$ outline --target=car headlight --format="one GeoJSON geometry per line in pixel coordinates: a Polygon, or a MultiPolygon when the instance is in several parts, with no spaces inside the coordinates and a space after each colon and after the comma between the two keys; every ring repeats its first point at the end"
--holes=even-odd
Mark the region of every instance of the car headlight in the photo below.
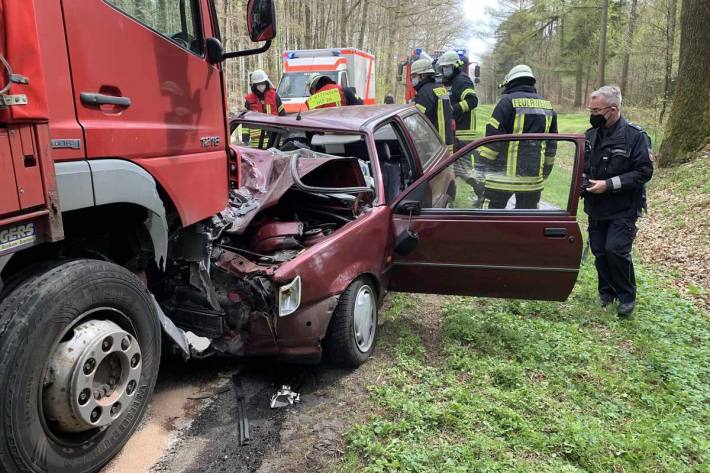
{"type": "Polygon", "coordinates": [[[288,284],[280,287],[279,292],[279,316],[284,316],[292,314],[299,308],[301,300],[301,279],[299,275],[288,284]]]}

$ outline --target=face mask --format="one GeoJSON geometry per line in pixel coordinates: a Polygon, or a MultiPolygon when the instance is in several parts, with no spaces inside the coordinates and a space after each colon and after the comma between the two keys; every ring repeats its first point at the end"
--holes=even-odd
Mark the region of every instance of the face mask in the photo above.
{"type": "Polygon", "coordinates": [[[602,114],[591,114],[590,117],[589,121],[592,127],[595,128],[600,128],[605,125],[606,121],[607,121],[604,115],[602,114]]]}
{"type": "Polygon", "coordinates": [[[260,84],[256,86],[257,90],[262,93],[266,90],[267,87],[266,84],[260,84]]]}
{"type": "Polygon", "coordinates": [[[444,77],[448,78],[452,76],[453,74],[453,66],[443,66],[442,69],[442,73],[444,77]]]}
{"type": "Polygon", "coordinates": [[[411,78],[412,84],[415,88],[421,81],[420,80],[420,78],[416,77],[416,78],[411,78]]]}

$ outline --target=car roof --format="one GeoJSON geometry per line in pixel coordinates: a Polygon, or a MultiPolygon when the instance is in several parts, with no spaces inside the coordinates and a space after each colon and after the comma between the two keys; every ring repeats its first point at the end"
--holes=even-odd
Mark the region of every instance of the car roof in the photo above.
{"type": "Polygon", "coordinates": [[[285,116],[278,116],[255,112],[239,113],[230,121],[257,123],[266,126],[304,128],[327,129],[337,131],[367,131],[383,120],[406,111],[414,109],[412,105],[366,105],[361,106],[349,106],[324,108],[304,111],[299,114],[293,114],[285,116]]]}

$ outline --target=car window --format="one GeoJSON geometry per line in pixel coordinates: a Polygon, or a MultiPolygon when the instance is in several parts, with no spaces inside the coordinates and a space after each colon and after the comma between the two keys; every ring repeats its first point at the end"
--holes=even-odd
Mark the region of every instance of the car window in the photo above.
{"type": "Polygon", "coordinates": [[[401,192],[414,182],[418,176],[415,164],[405,140],[395,123],[387,123],[376,130],[374,134],[377,153],[385,191],[385,201],[390,202],[401,192]]]}
{"type": "Polygon", "coordinates": [[[556,139],[543,140],[506,140],[479,146],[439,171],[416,191],[421,198],[423,208],[436,209],[460,209],[483,212],[568,212],[572,201],[570,194],[574,188],[573,179],[577,146],[575,142],[556,139]]]}
{"type": "Polygon", "coordinates": [[[404,122],[411,135],[420,160],[422,169],[426,169],[433,159],[441,150],[443,146],[438,136],[426,120],[426,118],[418,114],[413,114],[404,118],[404,122]]]}
{"type": "Polygon", "coordinates": [[[199,30],[194,14],[197,7],[197,0],[166,0],[159,2],[153,2],[153,8],[147,8],[143,0],[105,0],[110,4],[132,18],[184,48],[197,54],[201,54],[201,45],[197,34],[199,30]]]}

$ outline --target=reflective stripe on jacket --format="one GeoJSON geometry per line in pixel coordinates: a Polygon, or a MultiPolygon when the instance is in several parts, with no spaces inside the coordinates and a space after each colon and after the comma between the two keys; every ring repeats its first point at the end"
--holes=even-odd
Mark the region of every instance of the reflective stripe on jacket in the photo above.
{"type": "MultiPolygon", "coordinates": [[[[280,98],[273,88],[269,87],[264,93],[261,99],[258,94],[251,92],[245,96],[245,107],[250,111],[275,115],[285,115],[285,110],[280,98]]],[[[244,126],[242,128],[242,137],[249,136],[249,145],[253,148],[260,148],[268,140],[262,129],[250,129],[244,126]]]]}
{"type": "Polygon", "coordinates": [[[452,112],[450,102],[450,97],[445,87],[436,83],[432,80],[426,80],[417,85],[414,102],[417,107],[430,121],[443,141],[451,151],[453,146],[453,133],[451,125],[452,119],[452,112]]]}
{"type": "MultiPolygon", "coordinates": [[[[549,173],[554,163],[557,145],[556,141],[544,141],[534,140],[493,143],[479,148],[479,154],[482,158],[480,164],[486,172],[486,188],[508,191],[537,191],[543,189],[545,178],[549,173]]],[[[537,94],[533,86],[519,85],[506,90],[496,106],[490,119],[486,126],[486,136],[502,134],[547,133],[557,133],[557,116],[550,102],[537,94]]]]}
{"type": "Polygon", "coordinates": [[[322,87],[315,93],[308,98],[306,102],[308,109],[314,109],[332,107],[338,107],[346,104],[346,99],[341,86],[336,84],[327,84],[322,87]]]}
{"type": "Polygon", "coordinates": [[[451,81],[450,87],[451,103],[453,115],[456,123],[456,128],[455,135],[457,139],[465,144],[474,140],[476,135],[476,108],[478,104],[478,100],[473,83],[469,77],[463,73],[458,73],[451,81]]]}

